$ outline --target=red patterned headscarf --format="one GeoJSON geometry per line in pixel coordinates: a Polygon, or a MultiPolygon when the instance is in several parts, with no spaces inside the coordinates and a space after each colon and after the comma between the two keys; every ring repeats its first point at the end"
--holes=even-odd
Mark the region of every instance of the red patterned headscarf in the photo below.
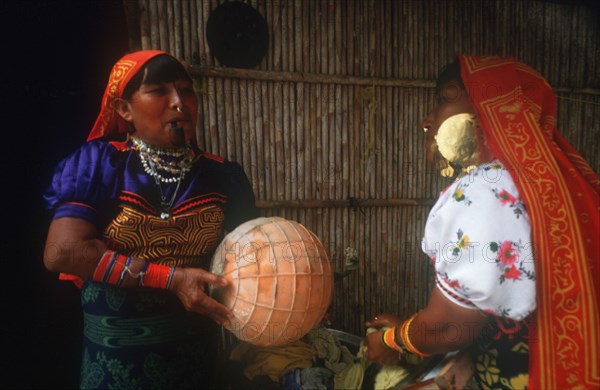
{"type": "Polygon", "coordinates": [[[555,127],[556,99],[547,81],[536,71],[512,58],[463,56],[460,59],[463,82],[486,136],[488,146],[511,173],[528,210],[531,222],[537,281],[537,305],[530,343],[529,388],[543,389],[596,388],[600,385],[600,322],[599,318],[600,250],[600,182],[598,177],[580,155],[562,136],[555,127]]]}
{"type": "Polygon", "coordinates": [[[106,89],[103,96],[100,112],[92,129],[88,136],[87,141],[102,137],[114,135],[126,131],[126,123],[116,111],[114,105],[115,99],[121,97],[126,86],[136,73],[151,59],[159,55],[171,55],[165,52],[157,50],[143,50],[128,54],[124,56],[116,62],[111,71],[106,89]]]}

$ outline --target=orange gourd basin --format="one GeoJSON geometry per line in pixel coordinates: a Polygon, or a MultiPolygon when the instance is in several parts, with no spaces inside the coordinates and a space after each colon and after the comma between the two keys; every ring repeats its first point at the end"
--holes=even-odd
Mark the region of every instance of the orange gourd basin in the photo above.
{"type": "Polygon", "coordinates": [[[211,286],[210,295],[233,311],[234,317],[226,328],[239,339],[255,345],[266,346],[283,345],[300,339],[322,320],[330,304],[333,290],[333,273],[331,264],[323,245],[315,235],[300,223],[279,217],[262,217],[242,223],[233,231],[226,235],[213,256],[210,272],[224,276],[230,283],[225,287],[211,286]]]}

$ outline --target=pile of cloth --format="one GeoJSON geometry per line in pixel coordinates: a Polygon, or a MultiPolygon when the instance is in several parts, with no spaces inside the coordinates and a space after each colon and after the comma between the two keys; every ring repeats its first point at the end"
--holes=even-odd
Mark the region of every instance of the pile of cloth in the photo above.
{"type": "MultiPolygon", "coordinates": [[[[232,350],[229,359],[240,364],[243,369],[243,376],[251,383],[260,384],[260,388],[294,390],[323,390],[352,389],[361,390],[365,389],[383,390],[392,388],[410,374],[404,366],[380,366],[364,359],[365,347],[361,341],[358,352],[354,354],[344,345],[325,326],[314,329],[300,340],[281,346],[261,347],[241,342],[232,350]]],[[[374,330],[368,329],[367,334],[374,330]]]]}

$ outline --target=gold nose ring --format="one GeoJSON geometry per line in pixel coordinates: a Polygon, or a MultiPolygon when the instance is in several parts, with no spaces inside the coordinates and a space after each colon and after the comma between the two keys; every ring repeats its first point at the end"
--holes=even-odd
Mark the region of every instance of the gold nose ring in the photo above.
{"type": "Polygon", "coordinates": [[[177,106],[176,107],[176,111],[180,113],[182,113],[182,111],[181,107],[177,106]]]}

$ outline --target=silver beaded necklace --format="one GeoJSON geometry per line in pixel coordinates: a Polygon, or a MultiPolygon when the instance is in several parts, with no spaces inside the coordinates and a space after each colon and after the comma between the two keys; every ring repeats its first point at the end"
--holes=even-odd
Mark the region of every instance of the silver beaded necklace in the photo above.
{"type": "Polygon", "coordinates": [[[194,156],[194,152],[189,144],[182,148],[167,149],[155,147],[146,143],[134,135],[131,139],[134,145],[134,149],[138,152],[139,157],[145,172],[154,179],[159,190],[161,201],[161,219],[165,220],[171,217],[172,213],[171,209],[177,195],[181,182],[185,176],[191,169],[194,156]],[[161,183],[178,183],[172,195],[168,201],[164,194],[161,183]],[[165,161],[161,156],[167,156],[176,157],[175,161],[165,161]],[[160,170],[172,177],[166,177],[159,173],[160,170]]]}

